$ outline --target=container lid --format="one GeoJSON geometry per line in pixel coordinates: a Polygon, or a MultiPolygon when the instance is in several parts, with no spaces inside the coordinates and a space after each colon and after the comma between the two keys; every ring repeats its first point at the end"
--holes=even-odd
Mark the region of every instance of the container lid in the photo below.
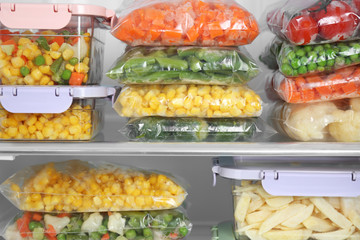
{"type": "Polygon", "coordinates": [[[115,89],[111,87],[93,86],[59,86],[55,87],[51,86],[0,86],[0,102],[5,110],[14,113],[61,113],[67,110],[72,104],[74,99],[80,99],[103,98],[114,95],[115,89]]]}
{"type": "Polygon", "coordinates": [[[214,158],[212,168],[214,180],[213,184],[216,185],[216,176],[219,175],[225,178],[237,180],[253,180],[261,181],[263,188],[270,194],[276,196],[317,196],[340,197],[355,197],[360,196],[360,162],[358,158],[354,158],[353,164],[330,165],[325,167],[323,164],[294,164],[290,163],[274,164],[267,164],[241,165],[232,158],[214,158]]]}
{"type": "Polygon", "coordinates": [[[104,23],[111,25],[116,17],[114,11],[100,6],[90,5],[68,4],[38,4],[16,3],[0,3],[0,22],[8,28],[15,29],[61,29],[69,24],[72,16],[92,16],[104,18],[104,23]]]}

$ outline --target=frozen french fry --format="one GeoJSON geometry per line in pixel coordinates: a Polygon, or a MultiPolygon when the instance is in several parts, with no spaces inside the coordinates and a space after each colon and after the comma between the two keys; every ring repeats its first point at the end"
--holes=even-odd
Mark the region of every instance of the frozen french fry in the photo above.
{"type": "Polygon", "coordinates": [[[322,233],[314,233],[312,234],[312,238],[314,238],[318,240],[330,240],[328,239],[335,240],[342,240],[346,239],[351,236],[354,231],[355,231],[355,227],[350,227],[352,228],[337,230],[337,231],[322,233]]]}
{"type": "Polygon", "coordinates": [[[250,195],[245,192],[246,193],[243,193],[239,200],[235,210],[235,219],[240,222],[243,222],[247,213],[247,211],[249,207],[251,199],[250,195]]]}
{"type": "Polygon", "coordinates": [[[258,211],[248,214],[245,219],[249,225],[250,224],[262,222],[268,217],[272,214],[272,211],[266,210],[261,210],[263,211],[258,211]]]}
{"type": "Polygon", "coordinates": [[[275,208],[279,208],[283,207],[288,204],[292,202],[294,200],[293,197],[273,197],[275,198],[270,198],[265,200],[267,204],[271,207],[275,208]]]}
{"type": "Polygon", "coordinates": [[[314,209],[314,205],[312,204],[308,206],[304,209],[305,210],[299,212],[294,216],[290,218],[284,222],[283,221],[282,225],[290,228],[293,227],[293,228],[297,226],[303,222],[305,220],[310,217],[314,209]]]}
{"type": "Polygon", "coordinates": [[[264,233],[263,236],[268,240],[303,240],[308,239],[311,235],[312,232],[309,230],[291,230],[287,231],[279,230],[271,230],[271,231],[264,233]]]}
{"type": "Polygon", "coordinates": [[[335,230],[336,228],[332,223],[330,220],[326,220],[322,219],[312,216],[309,217],[309,218],[304,221],[303,220],[303,224],[307,229],[312,230],[316,232],[329,232],[335,230]]]}
{"type": "Polygon", "coordinates": [[[360,230],[360,217],[359,213],[355,210],[352,210],[349,214],[349,216],[348,216],[351,221],[355,226],[356,228],[360,230]]]}

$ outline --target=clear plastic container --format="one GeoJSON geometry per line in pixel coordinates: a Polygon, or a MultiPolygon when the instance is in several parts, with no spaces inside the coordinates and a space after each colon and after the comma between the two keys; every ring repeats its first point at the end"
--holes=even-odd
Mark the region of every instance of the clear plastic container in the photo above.
{"type": "Polygon", "coordinates": [[[104,35],[100,29],[106,27],[115,17],[114,12],[98,6],[69,4],[26,4],[0,3],[0,74],[1,84],[6,85],[89,85],[99,84],[102,78],[104,49],[104,35]]]}
{"type": "Polygon", "coordinates": [[[22,141],[26,140],[47,141],[84,141],[92,139],[101,130],[103,123],[103,108],[105,104],[105,97],[110,96],[116,91],[112,88],[100,87],[92,87],[88,89],[84,87],[64,87],[60,88],[46,87],[38,87],[34,89],[33,87],[3,87],[1,89],[3,94],[0,98],[0,140],[13,140],[22,141]]]}
{"type": "Polygon", "coordinates": [[[64,213],[52,215],[53,214],[27,212],[23,212],[16,215],[6,226],[2,234],[5,240],[20,240],[25,239],[30,240],[43,239],[44,236],[49,237],[54,236],[54,239],[89,239],[93,240],[102,239],[122,239],[120,240],[133,239],[176,240],[183,239],[190,234],[192,226],[185,213],[179,208],[174,210],[168,210],[145,212],[119,212],[97,213],[64,213]]]}

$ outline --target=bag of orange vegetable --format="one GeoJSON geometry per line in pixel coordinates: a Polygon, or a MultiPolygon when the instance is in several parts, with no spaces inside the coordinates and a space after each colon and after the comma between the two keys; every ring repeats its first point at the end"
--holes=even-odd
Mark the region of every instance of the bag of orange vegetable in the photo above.
{"type": "Polygon", "coordinates": [[[274,89],[285,102],[292,103],[304,103],[324,101],[334,100],[348,98],[360,97],[360,66],[355,66],[337,70],[329,74],[318,74],[305,77],[286,77],[279,72],[275,73],[273,80],[273,85],[274,89]]]}
{"type": "Polygon", "coordinates": [[[254,16],[234,1],[230,0],[225,1],[213,0],[172,0],[158,1],[154,0],[146,1],[135,1],[134,5],[122,12],[117,24],[112,27],[112,34],[117,38],[132,46],[143,45],[192,45],[215,46],[234,46],[250,44],[256,38],[259,33],[258,25],[254,16]]]}

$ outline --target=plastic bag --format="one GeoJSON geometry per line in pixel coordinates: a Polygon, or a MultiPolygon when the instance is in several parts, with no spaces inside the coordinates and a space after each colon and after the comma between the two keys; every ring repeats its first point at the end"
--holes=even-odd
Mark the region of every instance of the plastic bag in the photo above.
{"type": "Polygon", "coordinates": [[[5,240],[23,240],[21,239],[33,240],[44,239],[44,235],[48,238],[52,236],[56,239],[77,240],[84,239],[89,240],[112,239],[119,239],[123,240],[132,239],[144,239],[165,240],[169,239],[176,240],[185,238],[190,233],[192,226],[185,214],[181,211],[177,209],[175,210],[165,210],[146,212],[128,212],[88,213],[67,213],[53,214],[26,212],[19,214],[11,220],[2,234],[5,240]]]}
{"type": "Polygon", "coordinates": [[[279,54],[283,41],[276,37],[266,46],[266,48],[265,49],[259,57],[259,60],[266,65],[269,69],[273,70],[277,70],[279,67],[276,59],[279,54]]]}
{"type": "Polygon", "coordinates": [[[247,141],[251,140],[256,134],[261,132],[259,124],[255,118],[244,119],[228,118],[212,119],[190,118],[175,118],[153,117],[144,117],[146,118],[132,119],[128,122],[123,131],[124,133],[129,139],[137,141],[147,141],[151,142],[162,141],[202,142],[200,141],[219,142],[224,142],[247,141]]]}
{"type": "Polygon", "coordinates": [[[287,0],[284,5],[271,11],[267,15],[267,24],[271,31],[281,38],[288,41],[293,44],[298,45],[303,45],[330,42],[335,42],[345,40],[350,40],[359,39],[358,33],[358,25],[360,21],[359,13],[360,7],[360,0],[348,0],[344,1],[338,0],[306,0],[302,1],[294,0],[287,0]]]}
{"type": "Polygon", "coordinates": [[[191,45],[214,46],[235,46],[249,44],[256,38],[259,33],[258,25],[255,17],[242,7],[232,0],[223,1],[213,0],[152,0],[148,1],[137,1],[126,11],[122,12],[117,24],[112,27],[111,33],[117,38],[132,46],[145,45],[191,45]]]}
{"type": "Polygon", "coordinates": [[[325,197],[283,196],[274,196],[267,193],[259,181],[252,182],[248,181],[242,181],[234,186],[233,193],[234,200],[235,234],[237,239],[245,240],[256,239],[270,240],[279,239],[301,239],[305,240],[338,239],[360,239],[360,231],[356,228],[360,214],[360,198],[342,197],[325,197]]]}
{"type": "Polygon", "coordinates": [[[274,74],[273,85],[275,90],[284,101],[291,103],[306,103],[330,100],[358,97],[360,96],[360,67],[356,66],[357,67],[350,67],[338,70],[330,74],[320,74],[311,76],[291,78],[285,77],[279,73],[274,74]]]}
{"type": "Polygon", "coordinates": [[[146,210],[171,209],[180,206],[185,199],[187,195],[186,191],[171,178],[163,174],[138,169],[124,168],[114,164],[106,163],[94,163],[75,160],[56,163],[51,163],[29,167],[18,172],[6,180],[0,187],[2,194],[6,197],[18,208],[25,211],[48,212],[78,212],[146,210]]]}
{"type": "Polygon", "coordinates": [[[120,83],[131,84],[209,84],[215,85],[243,84],[255,77],[258,73],[259,69],[254,61],[243,54],[236,48],[221,48],[199,47],[135,47],[126,53],[116,61],[111,70],[108,71],[107,76],[113,79],[119,79],[120,83]]]}
{"type": "Polygon", "coordinates": [[[123,117],[136,117],[153,116],[176,117],[197,117],[212,118],[235,117],[255,117],[260,116],[262,109],[262,102],[259,96],[252,90],[245,86],[220,86],[198,85],[133,85],[124,87],[113,106],[119,115],[123,117]]]}
{"type": "Polygon", "coordinates": [[[313,103],[297,104],[281,104],[275,108],[273,119],[275,129],[284,134],[295,140],[304,141],[327,141],[350,142],[360,142],[360,98],[353,98],[334,101],[313,103]]]}
{"type": "Polygon", "coordinates": [[[327,72],[355,65],[360,64],[360,60],[359,56],[360,52],[360,41],[356,39],[356,41],[320,44],[316,45],[296,46],[286,43],[283,44],[279,53],[277,56],[277,60],[280,70],[284,75],[289,77],[313,75],[317,73],[327,72]]]}

